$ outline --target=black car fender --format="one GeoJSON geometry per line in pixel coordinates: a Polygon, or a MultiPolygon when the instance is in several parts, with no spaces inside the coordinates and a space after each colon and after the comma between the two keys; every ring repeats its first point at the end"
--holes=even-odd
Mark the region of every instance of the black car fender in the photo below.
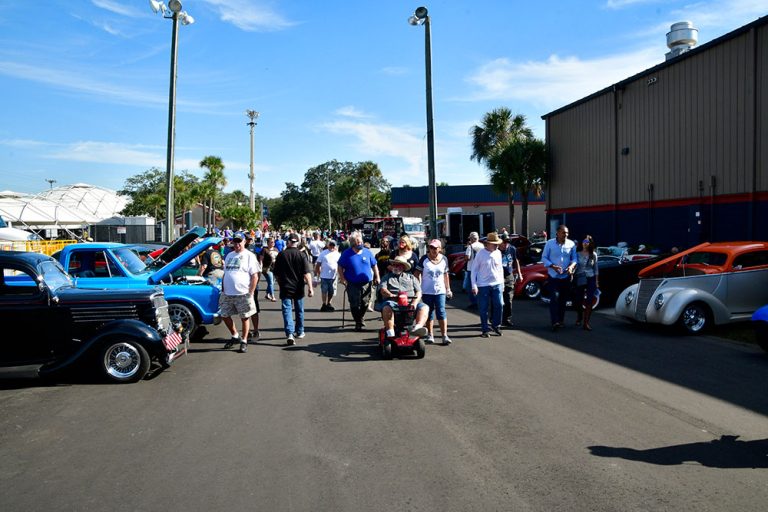
{"type": "Polygon", "coordinates": [[[154,329],[139,320],[131,319],[117,319],[104,324],[93,337],[83,343],[80,348],[67,358],[50,365],[43,366],[39,371],[40,375],[50,374],[59,371],[72,365],[88,355],[92,350],[111,338],[124,336],[137,340],[147,351],[150,357],[163,361],[167,352],[163,344],[161,335],[154,329]]]}

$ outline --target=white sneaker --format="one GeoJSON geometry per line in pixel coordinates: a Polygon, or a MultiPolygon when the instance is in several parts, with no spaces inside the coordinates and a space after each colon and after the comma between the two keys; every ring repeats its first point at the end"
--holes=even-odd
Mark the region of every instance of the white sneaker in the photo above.
{"type": "Polygon", "coordinates": [[[449,345],[453,342],[452,341],[448,335],[444,335],[446,336],[443,336],[443,345],[449,345]]]}
{"type": "Polygon", "coordinates": [[[434,343],[434,339],[433,335],[429,334],[425,337],[425,343],[429,343],[430,344],[434,343]]]}
{"type": "Polygon", "coordinates": [[[292,334],[287,336],[287,345],[291,346],[296,344],[295,339],[293,335],[292,334]]]}
{"type": "Polygon", "coordinates": [[[414,326],[410,331],[411,335],[422,337],[427,335],[428,334],[428,330],[425,326],[417,327],[414,326]]]}
{"type": "Polygon", "coordinates": [[[303,332],[301,333],[297,333],[295,334],[295,338],[299,339],[303,339],[305,337],[305,333],[303,332]]]}

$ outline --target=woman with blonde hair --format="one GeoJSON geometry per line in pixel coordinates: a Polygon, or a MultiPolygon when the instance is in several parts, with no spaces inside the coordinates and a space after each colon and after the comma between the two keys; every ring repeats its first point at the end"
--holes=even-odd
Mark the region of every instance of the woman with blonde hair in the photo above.
{"type": "Polygon", "coordinates": [[[413,249],[413,244],[409,236],[403,233],[398,240],[398,246],[391,251],[390,259],[394,259],[395,257],[400,256],[404,258],[409,262],[410,268],[409,272],[412,273],[419,260],[418,256],[413,249]]]}

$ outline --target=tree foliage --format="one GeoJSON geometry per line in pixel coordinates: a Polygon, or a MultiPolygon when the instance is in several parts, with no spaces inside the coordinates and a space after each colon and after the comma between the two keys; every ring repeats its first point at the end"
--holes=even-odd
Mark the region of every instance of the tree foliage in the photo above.
{"type": "Polygon", "coordinates": [[[511,230],[515,231],[514,196],[516,190],[521,193],[523,218],[521,233],[528,233],[528,193],[533,192],[540,195],[544,185],[546,160],[546,147],[543,142],[535,138],[523,115],[513,115],[510,109],[502,107],[485,114],[480,126],[474,126],[469,130],[472,141],[472,152],[470,159],[485,164],[489,172],[489,181],[494,190],[507,194],[509,205],[511,230]]]}

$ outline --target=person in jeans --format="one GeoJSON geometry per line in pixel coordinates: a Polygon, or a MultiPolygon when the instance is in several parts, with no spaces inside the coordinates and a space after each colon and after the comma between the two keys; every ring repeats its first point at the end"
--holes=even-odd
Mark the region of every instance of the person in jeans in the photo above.
{"type": "Polygon", "coordinates": [[[502,263],[504,275],[503,303],[502,324],[506,327],[510,328],[514,327],[512,320],[512,304],[514,296],[516,282],[521,278],[521,270],[515,246],[510,241],[508,234],[502,233],[500,236],[502,243],[499,247],[502,258],[502,263]]]}
{"type": "Polygon", "coordinates": [[[429,317],[426,325],[428,332],[426,343],[434,343],[434,324],[433,317],[436,317],[442,334],[443,345],[451,345],[451,340],[448,334],[447,317],[445,305],[447,299],[452,297],[452,291],[450,285],[448,261],[441,251],[443,245],[439,239],[434,239],[429,242],[426,255],[420,258],[414,273],[421,279],[422,293],[422,300],[429,308],[429,317]]]}
{"type": "Polygon", "coordinates": [[[350,247],[343,252],[338,262],[340,282],[346,286],[346,291],[351,313],[355,323],[355,330],[359,332],[365,327],[364,316],[371,298],[371,286],[380,284],[379,274],[376,260],[371,251],[364,246],[362,235],[358,230],[349,235],[350,247]]]}
{"type": "Polygon", "coordinates": [[[550,293],[549,311],[553,332],[563,326],[567,300],[570,294],[572,276],[577,264],[576,244],[568,238],[569,230],[565,224],[558,226],[556,237],[547,241],[542,252],[542,262],[548,270],[548,285],[550,293]]]}
{"type": "Polygon", "coordinates": [[[591,332],[592,328],[590,322],[594,301],[598,292],[599,282],[598,284],[599,271],[594,241],[590,235],[586,235],[577,248],[577,264],[574,276],[575,287],[574,292],[574,306],[576,307],[577,317],[576,325],[581,326],[583,321],[583,329],[591,332]]]}
{"type": "Polygon", "coordinates": [[[477,308],[477,299],[476,295],[472,293],[471,274],[475,256],[477,253],[483,249],[483,244],[479,242],[479,235],[476,231],[469,234],[468,243],[465,252],[465,268],[463,284],[463,288],[469,296],[470,302],[469,309],[473,309],[477,308]]]}
{"type": "Polygon", "coordinates": [[[231,335],[230,339],[224,346],[225,350],[231,348],[234,344],[239,343],[239,352],[243,353],[247,352],[247,338],[249,333],[250,319],[257,311],[253,297],[258,281],[258,274],[260,267],[255,255],[251,252],[245,249],[244,242],[242,235],[238,234],[233,237],[233,249],[224,260],[224,274],[222,280],[222,291],[219,302],[220,312],[224,322],[231,335]],[[238,332],[232,319],[233,315],[239,315],[242,322],[242,337],[238,332]]]}
{"type": "Polygon", "coordinates": [[[501,252],[497,249],[501,243],[501,239],[495,231],[487,234],[484,244],[484,248],[476,254],[471,274],[472,292],[477,298],[481,324],[481,337],[488,338],[490,329],[498,336],[502,335],[501,329],[502,313],[503,306],[502,295],[504,284],[504,279],[501,252]],[[492,305],[492,316],[489,330],[489,309],[492,305]]]}
{"type": "Polygon", "coordinates": [[[265,298],[273,302],[277,301],[274,295],[274,276],[273,272],[275,260],[279,252],[275,246],[275,240],[271,237],[266,237],[267,246],[262,251],[261,255],[263,271],[262,272],[266,281],[266,293],[265,298]]]}
{"type": "Polygon", "coordinates": [[[280,288],[281,307],[284,325],[284,329],[288,345],[294,345],[297,338],[301,339],[305,336],[304,327],[304,301],[305,285],[308,285],[308,296],[313,297],[312,274],[312,268],[309,258],[298,249],[299,237],[296,233],[290,233],[287,238],[285,249],[278,254],[275,262],[274,273],[280,288]],[[294,308],[296,318],[294,326],[294,308]]]}
{"type": "Polygon", "coordinates": [[[394,337],[396,334],[394,330],[395,316],[394,312],[397,307],[399,292],[406,292],[410,304],[416,311],[414,322],[409,331],[412,335],[423,337],[429,333],[425,325],[428,320],[429,308],[425,303],[421,302],[422,292],[418,278],[410,272],[411,268],[410,263],[404,256],[395,256],[390,262],[391,271],[382,278],[379,287],[379,294],[382,300],[376,303],[375,310],[381,313],[386,337],[394,337]]]}

